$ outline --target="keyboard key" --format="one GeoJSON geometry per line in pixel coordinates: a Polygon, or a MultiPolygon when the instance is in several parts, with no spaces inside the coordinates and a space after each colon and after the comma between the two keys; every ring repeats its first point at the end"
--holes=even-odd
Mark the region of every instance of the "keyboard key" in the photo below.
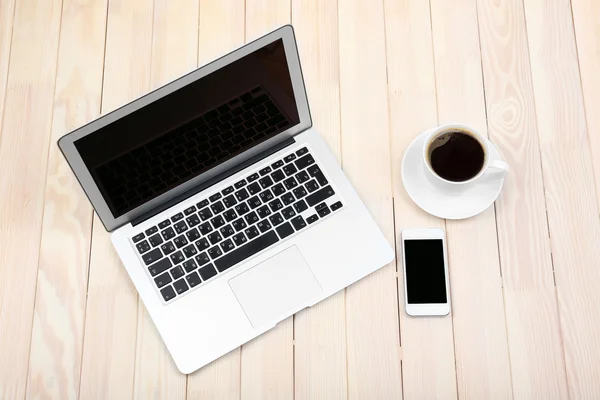
{"type": "Polygon", "coordinates": [[[287,164],[289,165],[284,166],[282,170],[285,172],[286,176],[290,176],[296,173],[297,171],[296,167],[292,164],[287,164]]]}
{"type": "Polygon", "coordinates": [[[208,250],[208,253],[213,260],[223,254],[219,246],[214,246],[208,250]]]}
{"type": "Polygon", "coordinates": [[[220,230],[221,235],[225,238],[227,238],[235,233],[235,232],[232,226],[230,225],[229,225],[222,227],[220,230]]]}
{"type": "Polygon", "coordinates": [[[331,210],[334,211],[342,207],[343,206],[341,202],[339,201],[336,202],[331,205],[331,210]]]}
{"type": "Polygon", "coordinates": [[[262,219],[267,217],[267,216],[271,214],[271,212],[268,206],[267,205],[263,205],[265,206],[259,208],[257,211],[258,216],[262,219]]]}
{"type": "Polygon", "coordinates": [[[311,165],[307,170],[310,176],[314,177],[321,186],[325,186],[328,182],[324,175],[318,166],[319,165],[311,165]]]}
{"type": "Polygon", "coordinates": [[[178,234],[185,232],[188,228],[188,227],[185,222],[186,221],[181,221],[173,225],[173,227],[178,234]]]}
{"type": "Polygon", "coordinates": [[[258,197],[259,196],[253,196],[248,199],[248,205],[254,209],[257,207],[261,207],[260,206],[262,203],[258,197]]]}
{"type": "Polygon", "coordinates": [[[284,222],[284,221],[280,213],[275,213],[269,217],[269,220],[273,226],[276,226],[284,222]]]}
{"type": "Polygon", "coordinates": [[[199,224],[200,223],[200,219],[198,215],[196,214],[194,214],[186,218],[186,220],[187,224],[191,227],[193,227],[199,224]]]}
{"type": "Polygon", "coordinates": [[[249,195],[246,189],[242,188],[242,189],[236,192],[235,195],[238,201],[240,201],[240,202],[248,198],[249,196],[249,195]]]}
{"type": "Polygon", "coordinates": [[[158,228],[155,226],[154,226],[150,228],[145,231],[146,235],[149,236],[157,232],[158,232],[158,228]]]}
{"type": "Polygon", "coordinates": [[[243,235],[245,234],[241,232],[233,236],[233,242],[237,245],[235,246],[240,246],[245,243],[246,243],[247,240],[245,235],[243,235]]]}
{"type": "Polygon", "coordinates": [[[179,214],[175,214],[172,218],[171,216],[171,221],[174,222],[176,222],[182,219],[183,218],[183,214],[181,213],[177,213],[179,214]]]}
{"type": "Polygon", "coordinates": [[[198,253],[197,252],[196,248],[193,243],[183,248],[183,252],[187,259],[193,256],[198,253]]]}
{"type": "Polygon", "coordinates": [[[163,240],[159,233],[156,234],[148,238],[149,243],[153,246],[151,247],[155,247],[163,243],[163,240]]]}
{"type": "Polygon", "coordinates": [[[185,236],[181,235],[179,236],[173,240],[173,242],[177,248],[180,248],[188,244],[188,242],[185,236]]]}
{"type": "Polygon", "coordinates": [[[171,221],[167,219],[168,220],[165,220],[159,223],[158,226],[161,230],[162,229],[170,225],[171,223],[171,221]]]}
{"type": "Polygon", "coordinates": [[[210,201],[213,202],[214,202],[222,197],[220,193],[216,193],[212,195],[209,198],[210,201]]]}
{"type": "Polygon", "coordinates": [[[247,225],[251,225],[256,222],[257,222],[259,218],[258,218],[257,214],[253,211],[252,211],[244,217],[246,221],[247,225]]]}
{"type": "Polygon", "coordinates": [[[179,280],[174,282],[173,285],[174,288],[177,293],[177,294],[181,294],[188,290],[189,288],[187,284],[184,279],[179,279],[179,280]]]}
{"type": "Polygon", "coordinates": [[[170,272],[164,272],[164,273],[155,278],[154,279],[155,283],[158,288],[161,288],[172,281],[171,277],[169,273],[170,272]]]}
{"type": "Polygon", "coordinates": [[[252,182],[258,179],[259,178],[259,174],[258,173],[255,173],[251,174],[251,175],[247,177],[247,181],[250,182],[252,182]]]}
{"type": "Polygon", "coordinates": [[[294,202],[295,200],[295,198],[292,193],[288,192],[281,196],[281,198],[280,198],[284,205],[288,205],[294,202]]]}
{"type": "Polygon", "coordinates": [[[318,207],[316,208],[317,212],[321,218],[322,218],[331,213],[331,211],[327,205],[323,203],[322,207],[318,207]]]}
{"type": "Polygon", "coordinates": [[[282,239],[294,233],[294,230],[290,224],[290,223],[287,222],[282,225],[276,228],[276,230],[280,237],[282,239]]]}
{"type": "Polygon", "coordinates": [[[204,281],[206,281],[213,277],[217,274],[217,272],[214,267],[213,264],[209,264],[199,270],[200,275],[204,281]]]}
{"type": "Polygon", "coordinates": [[[307,224],[311,224],[317,221],[318,220],[318,216],[316,214],[312,214],[314,215],[309,216],[306,221],[309,223],[307,224]]]}
{"type": "Polygon", "coordinates": [[[201,253],[195,257],[195,259],[197,263],[200,267],[206,264],[210,261],[207,252],[203,252],[201,253]]]}
{"type": "Polygon", "coordinates": [[[148,268],[149,271],[152,276],[155,276],[169,269],[172,265],[171,261],[167,258],[164,258],[152,265],[148,268]]]}
{"type": "Polygon", "coordinates": [[[303,186],[301,186],[293,190],[293,192],[294,196],[298,199],[300,199],[305,196],[306,196],[307,193],[303,186]]]}
{"type": "Polygon", "coordinates": [[[300,157],[301,156],[307,153],[308,151],[309,150],[305,147],[303,148],[302,148],[297,151],[296,150],[296,155],[300,157]]]}
{"type": "Polygon", "coordinates": [[[268,176],[265,176],[259,180],[259,183],[263,189],[270,187],[273,183],[272,179],[268,176]]]}
{"type": "Polygon", "coordinates": [[[213,215],[209,208],[204,208],[198,213],[203,222],[204,221],[205,221],[212,217],[213,215]]]}
{"type": "Polygon", "coordinates": [[[275,212],[283,208],[283,204],[282,203],[279,199],[275,199],[269,203],[269,206],[272,211],[275,212]]]}
{"type": "Polygon", "coordinates": [[[273,170],[269,167],[264,167],[266,168],[261,169],[259,172],[261,176],[263,176],[271,172],[273,170]]]}
{"type": "Polygon", "coordinates": [[[294,227],[296,231],[297,231],[303,228],[307,225],[305,221],[302,217],[303,216],[297,216],[295,217],[290,221],[294,227]]]}
{"type": "Polygon", "coordinates": [[[260,234],[258,230],[255,226],[251,226],[244,231],[248,238],[251,239],[252,239],[260,234]]]}
{"type": "Polygon", "coordinates": [[[227,209],[228,208],[233,207],[236,203],[237,205],[237,201],[233,195],[229,195],[223,199],[223,203],[227,209]]]}
{"type": "Polygon", "coordinates": [[[300,213],[307,209],[308,207],[304,201],[305,200],[301,200],[293,204],[293,206],[297,213],[300,213]]]}
{"type": "Polygon", "coordinates": [[[262,220],[256,225],[261,232],[263,233],[272,228],[271,224],[266,220],[262,220]]]}
{"type": "Polygon", "coordinates": [[[300,170],[305,168],[315,163],[315,161],[312,155],[308,154],[295,161],[295,163],[296,167],[300,170]]]}
{"type": "Polygon", "coordinates": [[[204,208],[208,206],[209,202],[207,199],[205,199],[196,204],[197,208],[200,209],[204,208]]]}
{"type": "Polygon", "coordinates": [[[253,195],[261,191],[261,188],[259,184],[255,182],[253,183],[251,183],[247,188],[248,191],[250,195],[253,195]]]}
{"type": "Polygon", "coordinates": [[[226,253],[230,251],[235,247],[231,239],[226,239],[221,243],[221,247],[222,247],[224,253],[226,253]]]}
{"type": "Polygon", "coordinates": [[[136,243],[136,248],[137,248],[139,253],[142,254],[150,250],[151,247],[150,246],[148,242],[149,241],[144,240],[143,241],[137,244],[136,243]]]}
{"type": "Polygon", "coordinates": [[[251,241],[215,261],[215,265],[220,272],[224,271],[236,264],[267,248],[277,242],[278,240],[277,236],[274,231],[270,231],[270,232],[251,241]]]}
{"type": "Polygon", "coordinates": [[[197,210],[195,206],[191,206],[189,207],[183,211],[186,216],[191,214],[195,212],[197,210]]]}
{"type": "Polygon", "coordinates": [[[291,177],[283,181],[284,185],[285,186],[287,190],[291,190],[296,187],[298,186],[298,184],[294,177],[291,177]]]}
{"type": "Polygon", "coordinates": [[[334,195],[335,193],[331,186],[327,186],[311,194],[305,198],[305,199],[309,206],[313,206],[334,195]]]}
{"type": "Polygon", "coordinates": [[[168,255],[173,252],[175,251],[175,247],[172,242],[167,242],[161,246],[161,249],[164,254],[164,255],[168,255]]]}
{"type": "Polygon", "coordinates": [[[174,289],[170,286],[168,286],[166,287],[160,291],[162,296],[165,301],[168,301],[175,297],[175,294],[176,296],[174,289]]]}
{"type": "Polygon", "coordinates": [[[196,272],[194,272],[186,276],[186,280],[190,287],[194,287],[201,283],[201,280],[199,276],[196,272]]]}
{"type": "Polygon", "coordinates": [[[145,265],[149,265],[155,262],[164,256],[162,255],[161,251],[157,248],[143,255],[142,256],[143,262],[144,260],[145,265]]]}
{"type": "Polygon", "coordinates": [[[285,189],[282,184],[276,184],[276,185],[272,187],[272,191],[274,195],[274,196],[278,196],[285,192],[285,189]]]}
{"type": "Polygon", "coordinates": [[[208,222],[206,222],[199,226],[199,228],[200,232],[204,235],[206,235],[212,231],[213,229],[210,223],[208,222]]]}
{"type": "Polygon", "coordinates": [[[281,214],[286,218],[284,219],[289,219],[296,215],[296,214],[293,208],[289,206],[281,210],[281,214]]]}
{"type": "Polygon", "coordinates": [[[275,163],[271,164],[271,168],[274,170],[278,168],[279,168],[284,165],[284,162],[281,160],[276,161],[275,163]]]}
{"type": "Polygon", "coordinates": [[[209,243],[207,239],[205,238],[201,238],[203,239],[198,240],[195,244],[199,251],[202,251],[208,248],[209,247],[209,243]]]}
{"type": "Polygon", "coordinates": [[[231,193],[233,193],[234,189],[233,186],[230,186],[222,190],[222,195],[227,195],[231,193]]]}
{"type": "Polygon", "coordinates": [[[225,208],[222,202],[220,201],[216,201],[218,202],[213,203],[210,207],[213,213],[216,215],[222,212],[225,208]]]}
{"type": "Polygon", "coordinates": [[[177,251],[169,256],[173,264],[175,265],[184,261],[185,257],[183,255],[181,251],[177,251]]]}
{"type": "Polygon", "coordinates": [[[291,154],[289,155],[285,157],[284,156],[284,160],[287,164],[288,163],[294,160],[295,158],[296,160],[296,156],[295,154],[291,154]]]}
{"type": "Polygon", "coordinates": [[[192,242],[200,238],[200,234],[196,228],[194,228],[186,232],[187,239],[191,242],[192,242]]]}
{"type": "Polygon", "coordinates": [[[176,267],[170,270],[170,272],[174,279],[177,279],[181,277],[185,274],[183,268],[180,266],[176,266],[176,267]]]}
{"type": "Polygon", "coordinates": [[[211,243],[212,244],[214,245],[222,240],[222,238],[219,232],[217,231],[214,232],[208,235],[208,238],[211,243]]]}
{"type": "Polygon", "coordinates": [[[250,210],[246,204],[247,203],[241,203],[234,207],[238,215],[242,216],[248,212],[250,211],[250,210]]]}
{"type": "Polygon", "coordinates": [[[245,179],[242,179],[242,180],[235,183],[234,185],[236,189],[238,189],[246,185],[247,183],[245,179]]]}
{"type": "Polygon", "coordinates": [[[223,216],[227,222],[231,222],[233,220],[237,218],[237,216],[236,212],[232,209],[228,210],[223,213],[223,216]]]}
{"type": "Polygon", "coordinates": [[[274,197],[270,190],[267,189],[259,194],[259,196],[263,203],[266,203],[272,200],[274,197]]]}
{"type": "Polygon", "coordinates": [[[285,179],[285,175],[283,171],[281,170],[277,170],[270,175],[275,182],[279,182],[284,179],[285,179]]]}
{"type": "Polygon", "coordinates": [[[224,225],[225,223],[224,219],[219,215],[217,216],[211,220],[211,222],[214,228],[217,229],[224,225]]]}
{"type": "Polygon", "coordinates": [[[295,177],[300,184],[301,184],[308,181],[310,178],[307,172],[305,171],[301,171],[295,175],[295,177]]]}
{"type": "Polygon", "coordinates": [[[188,259],[190,260],[186,260],[182,265],[186,272],[190,272],[196,269],[197,268],[197,264],[196,263],[193,259],[188,259]]]}
{"type": "Polygon", "coordinates": [[[241,218],[239,218],[232,223],[232,227],[234,228],[236,232],[239,232],[241,230],[246,228],[247,226],[246,222],[241,218]]]}
{"type": "Polygon", "coordinates": [[[306,190],[310,193],[311,193],[317,190],[319,187],[316,181],[316,180],[313,179],[311,180],[305,184],[306,190]]]}

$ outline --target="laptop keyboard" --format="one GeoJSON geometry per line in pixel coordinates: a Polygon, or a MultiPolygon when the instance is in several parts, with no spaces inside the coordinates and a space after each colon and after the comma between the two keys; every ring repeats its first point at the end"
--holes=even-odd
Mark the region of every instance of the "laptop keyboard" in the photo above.
{"type": "Polygon", "coordinates": [[[342,203],[337,201],[329,206],[325,201],[336,193],[308,150],[304,147],[249,175],[223,190],[208,197],[152,227],[132,237],[132,241],[148,270],[164,301],[168,302],[210,280],[257,253],[292,235],[342,207],[342,203]],[[310,215],[305,219],[301,214],[308,210],[310,215]]]}

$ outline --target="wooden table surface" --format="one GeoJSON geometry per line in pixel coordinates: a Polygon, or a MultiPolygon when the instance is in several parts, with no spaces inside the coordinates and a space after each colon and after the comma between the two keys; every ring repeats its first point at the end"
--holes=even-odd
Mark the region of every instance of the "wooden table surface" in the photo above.
{"type": "Polygon", "coordinates": [[[598,0],[125,0],[0,0],[0,399],[116,399],[284,399],[599,399],[600,390],[600,4],[598,0]],[[60,153],[55,141],[63,134],[276,27],[290,22],[294,25],[315,124],[398,255],[400,230],[411,227],[440,226],[447,231],[452,308],[450,318],[412,318],[405,315],[401,264],[395,262],[314,307],[291,317],[269,332],[187,377],[176,369],[110,243],[109,238],[60,153]],[[421,131],[446,122],[466,122],[488,134],[512,168],[496,205],[475,218],[448,222],[426,215],[411,202],[401,184],[401,159],[406,146],[421,131]]]}

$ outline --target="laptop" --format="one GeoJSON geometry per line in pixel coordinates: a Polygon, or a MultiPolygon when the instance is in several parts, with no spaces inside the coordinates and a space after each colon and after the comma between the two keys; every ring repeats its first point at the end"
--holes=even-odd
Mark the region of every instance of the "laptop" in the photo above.
{"type": "Polygon", "coordinates": [[[107,231],[111,232],[111,241],[180,372],[191,373],[272,328],[282,320],[334,294],[393,260],[393,251],[319,134],[313,128],[293,30],[288,24],[62,137],[57,143],[107,231]]]}

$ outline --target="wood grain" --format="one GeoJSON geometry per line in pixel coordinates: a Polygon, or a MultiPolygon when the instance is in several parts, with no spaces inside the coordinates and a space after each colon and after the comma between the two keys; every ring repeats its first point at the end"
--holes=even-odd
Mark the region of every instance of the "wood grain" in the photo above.
{"type": "Polygon", "coordinates": [[[600,398],[600,369],[597,364],[600,357],[600,342],[596,339],[600,328],[598,316],[600,269],[600,226],[597,193],[594,187],[593,167],[585,118],[573,25],[569,2],[562,0],[544,1],[524,0],[540,146],[553,259],[569,393],[570,398],[600,398]]]}
{"type": "MultiPolygon", "coordinates": [[[[394,245],[393,209],[390,160],[390,141],[386,79],[385,31],[382,0],[368,3],[355,0],[339,2],[339,37],[345,39],[340,45],[340,85],[341,101],[342,157],[344,170],[389,242],[394,245]]],[[[348,288],[346,292],[347,362],[348,397],[352,399],[367,399],[402,398],[400,347],[398,331],[398,311],[396,269],[394,262],[386,266],[348,288]]]]}
{"type": "Polygon", "coordinates": [[[418,0],[385,0],[385,18],[387,53],[388,94],[389,101],[392,151],[392,184],[393,188],[397,247],[398,292],[400,323],[400,338],[402,346],[402,382],[405,399],[449,399],[457,397],[452,321],[452,317],[436,318],[417,318],[408,316],[405,311],[404,279],[400,238],[403,229],[427,227],[445,228],[445,222],[422,211],[409,197],[402,183],[402,159],[405,151],[419,133],[437,126],[437,111],[429,3],[418,0]]]}
{"type": "MultiPolygon", "coordinates": [[[[314,126],[328,144],[329,148],[340,162],[341,155],[338,24],[337,19],[337,1],[297,0],[292,2],[292,20],[297,38],[304,79],[308,90],[308,97],[314,126]]],[[[343,290],[328,299],[295,315],[294,322],[294,341],[295,345],[294,374],[295,399],[347,399],[345,313],[345,291],[343,290]]]]}
{"type": "MultiPolygon", "coordinates": [[[[447,236],[458,391],[459,398],[511,398],[512,392],[502,289],[494,209],[491,207],[480,215],[469,219],[457,221],[447,221],[447,236]]],[[[463,0],[452,2],[431,0],[432,28],[439,122],[444,123],[459,121],[486,133],[485,108],[477,20],[476,4],[474,0],[463,0]],[[456,28],[459,20],[461,29],[456,28]]]]}
{"type": "MultiPolygon", "coordinates": [[[[197,30],[199,1],[195,0],[176,1],[160,0],[154,0],[154,11],[150,71],[150,90],[161,86],[194,69],[197,62],[198,40],[197,30]]],[[[159,335],[141,299],[138,299],[138,314],[135,370],[134,383],[134,398],[145,399],[151,398],[158,399],[186,399],[186,376],[178,371],[167,349],[159,335]]]]}
{"type": "Polygon", "coordinates": [[[521,0],[505,0],[497,3],[478,1],[479,21],[488,121],[489,135],[511,167],[511,174],[496,205],[499,249],[501,259],[507,329],[514,398],[568,399],[564,362],[546,216],[543,180],[539,152],[538,135],[523,6],[521,0]]]}
{"type": "Polygon", "coordinates": [[[11,42],[13,30],[13,25],[15,6],[15,0],[5,0],[0,3],[0,141],[2,134],[2,121],[6,90],[10,57],[11,42]]]}
{"type": "MultiPolygon", "coordinates": [[[[138,314],[138,296],[111,243],[109,234],[104,228],[100,220],[95,216],[93,226],[87,309],[84,342],[80,398],[131,398],[134,393],[134,373],[136,354],[136,338],[138,314]]],[[[111,0],[109,5],[102,104],[102,112],[105,113],[149,91],[153,15],[153,2],[149,0],[111,0]]]]}
{"type": "MultiPolygon", "coordinates": [[[[198,35],[198,67],[244,44],[245,30],[244,0],[223,0],[219,1],[207,0],[200,0],[198,35]],[[213,40],[216,36],[220,40],[213,40]]],[[[240,386],[241,382],[240,361],[241,348],[238,348],[192,374],[188,375],[187,392],[188,399],[228,399],[235,400],[240,398],[240,386]]]]}
{"type": "MultiPolygon", "coordinates": [[[[279,323],[276,327],[245,345],[241,348],[241,399],[292,399],[294,395],[294,379],[293,316],[279,323]]],[[[246,0],[246,13],[245,38],[247,42],[263,35],[280,26],[290,23],[291,7],[290,0],[246,0]]]]}
{"type": "Polygon", "coordinates": [[[90,244],[93,213],[88,200],[55,143],[63,135],[96,117],[100,111],[107,5],[107,0],[93,0],[81,1],[65,0],[63,6],[50,147],[43,216],[40,254],[29,366],[27,398],[48,398],[77,399],[79,390],[83,336],[86,306],[90,244]]]}
{"type": "Polygon", "coordinates": [[[50,139],[61,9],[61,0],[39,2],[22,0],[15,5],[14,27],[11,44],[11,58],[6,85],[4,116],[2,120],[2,136],[0,140],[0,158],[2,165],[0,176],[0,191],[3,197],[0,203],[0,324],[2,328],[0,342],[0,398],[23,398],[26,390],[27,376],[37,275],[48,152],[50,139]]]}

